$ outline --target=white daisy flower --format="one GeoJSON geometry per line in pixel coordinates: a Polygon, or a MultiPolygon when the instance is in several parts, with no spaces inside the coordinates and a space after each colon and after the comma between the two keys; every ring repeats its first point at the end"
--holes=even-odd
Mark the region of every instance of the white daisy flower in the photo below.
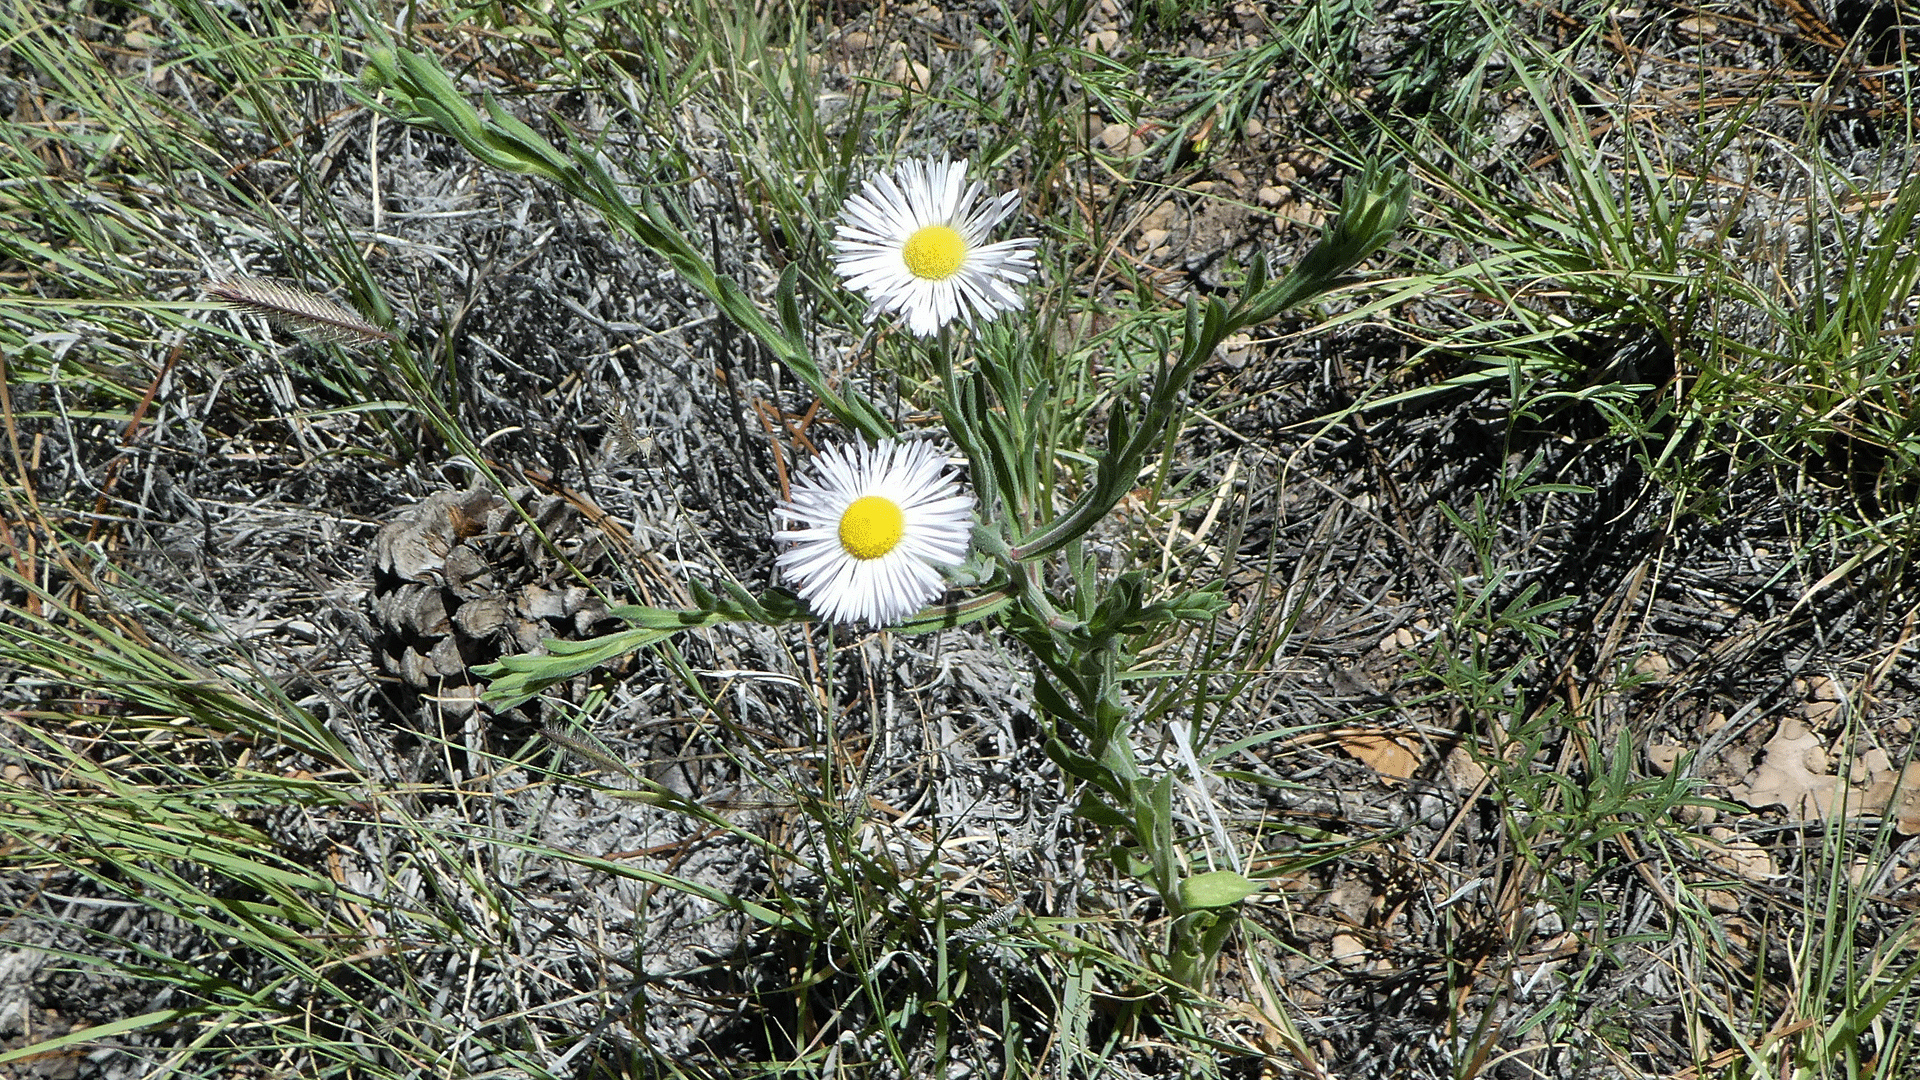
{"type": "Polygon", "coordinates": [[[904,315],[913,334],[929,336],[957,318],[971,325],[975,318],[990,320],[1002,311],[1020,310],[1025,303],[1014,287],[1034,276],[1036,239],[1028,237],[987,244],[991,229],[1012,214],[1020,198],[1014,191],[980,202],[985,184],[966,184],[966,162],[928,159],[902,162],[892,175],[875,176],[846,203],[834,242],[836,267],[850,288],[864,293],[872,302],[868,318],[886,312],[904,315]]]}
{"type": "Polygon", "coordinates": [[[794,484],[792,498],[776,507],[777,516],[804,527],[776,532],[777,539],[792,546],[776,559],[816,615],[836,623],[892,624],[915,613],[945,590],[939,567],[958,565],[968,557],[973,500],[945,470],[944,457],[927,443],[884,441],[870,447],[861,442],[845,449],[827,448],[815,459],[817,476],[794,484]]]}

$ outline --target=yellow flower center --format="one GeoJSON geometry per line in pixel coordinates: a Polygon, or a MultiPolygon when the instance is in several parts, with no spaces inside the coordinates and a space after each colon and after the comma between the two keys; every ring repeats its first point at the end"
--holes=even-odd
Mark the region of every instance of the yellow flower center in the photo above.
{"type": "Polygon", "coordinates": [[[856,559],[871,560],[885,555],[897,546],[904,534],[905,522],[903,512],[897,504],[881,496],[866,496],[851,503],[840,519],[839,538],[843,550],[856,559]]]}
{"type": "Polygon", "coordinates": [[[918,278],[938,281],[950,277],[960,269],[967,253],[966,242],[959,232],[945,225],[928,225],[911,234],[902,248],[902,257],[908,271],[918,278]]]}

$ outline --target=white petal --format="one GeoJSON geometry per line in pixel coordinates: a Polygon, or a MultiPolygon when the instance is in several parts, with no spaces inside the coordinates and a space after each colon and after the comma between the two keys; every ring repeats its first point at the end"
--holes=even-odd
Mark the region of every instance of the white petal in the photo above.
{"type": "Polygon", "coordinates": [[[1014,287],[1028,283],[1035,273],[1034,238],[987,243],[992,228],[1013,214],[1020,200],[1017,191],[986,198],[984,182],[967,182],[965,161],[918,158],[900,163],[891,174],[874,175],[846,202],[834,240],[834,265],[849,287],[870,299],[869,320],[884,312],[902,316],[911,332],[926,337],[957,320],[972,323],[1025,307],[1014,287]],[[941,282],[917,277],[907,268],[901,251],[909,237],[928,225],[946,225],[958,231],[967,247],[960,270],[941,282]]]}
{"type": "Polygon", "coordinates": [[[775,538],[788,546],[775,563],[817,615],[832,622],[885,625],[904,620],[945,591],[940,568],[962,562],[968,557],[973,501],[947,471],[944,458],[930,443],[887,440],[872,446],[860,444],[825,449],[813,460],[813,474],[795,483],[791,498],[774,509],[777,517],[804,527],[775,532],[775,538]],[[880,558],[861,560],[846,552],[839,542],[838,524],[851,502],[871,494],[889,499],[902,509],[904,532],[897,546],[880,558]]]}

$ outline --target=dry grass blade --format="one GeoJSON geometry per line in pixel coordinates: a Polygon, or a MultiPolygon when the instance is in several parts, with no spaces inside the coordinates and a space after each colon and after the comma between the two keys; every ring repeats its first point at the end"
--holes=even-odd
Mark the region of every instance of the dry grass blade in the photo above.
{"type": "Polygon", "coordinates": [[[203,287],[206,293],[243,311],[261,316],[278,326],[320,340],[343,345],[367,345],[396,340],[398,335],[380,327],[343,305],[292,287],[269,281],[247,278],[234,278],[208,283],[203,287]]]}

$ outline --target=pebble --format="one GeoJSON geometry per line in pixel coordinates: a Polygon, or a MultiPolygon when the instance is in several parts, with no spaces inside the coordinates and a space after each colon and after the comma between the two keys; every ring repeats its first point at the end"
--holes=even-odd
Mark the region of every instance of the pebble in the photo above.
{"type": "Polygon", "coordinates": [[[1107,125],[1100,133],[1100,141],[1105,148],[1123,157],[1132,157],[1140,154],[1146,150],[1146,142],[1136,134],[1131,126],[1115,122],[1107,125]]]}
{"type": "Polygon", "coordinates": [[[1693,826],[1712,826],[1718,819],[1718,810],[1710,806],[1683,805],[1675,809],[1674,815],[1681,823],[1693,826]]]}
{"type": "Polygon", "coordinates": [[[1271,185],[1262,187],[1257,191],[1256,200],[1261,206],[1270,208],[1279,206],[1289,201],[1291,197],[1290,191],[1286,188],[1271,185]]]}
{"type": "Polygon", "coordinates": [[[1820,724],[1838,717],[1843,710],[1843,703],[1837,701],[1823,700],[1814,700],[1806,703],[1803,707],[1803,714],[1810,724],[1820,724]]]}
{"type": "Polygon", "coordinates": [[[1685,749],[1681,746],[1665,743],[1650,743],[1647,748],[1647,758],[1650,765],[1662,775],[1671,775],[1685,749]]]}
{"type": "Polygon", "coordinates": [[[1717,29],[1717,21],[1707,16],[1694,16],[1680,21],[1676,26],[1682,35],[1697,40],[1703,40],[1713,35],[1717,29]]]}
{"type": "Polygon", "coordinates": [[[878,88],[884,97],[900,97],[908,90],[923,92],[929,88],[932,74],[930,68],[923,64],[903,57],[895,62],[889,76],[888,84],[878,88]]]}

